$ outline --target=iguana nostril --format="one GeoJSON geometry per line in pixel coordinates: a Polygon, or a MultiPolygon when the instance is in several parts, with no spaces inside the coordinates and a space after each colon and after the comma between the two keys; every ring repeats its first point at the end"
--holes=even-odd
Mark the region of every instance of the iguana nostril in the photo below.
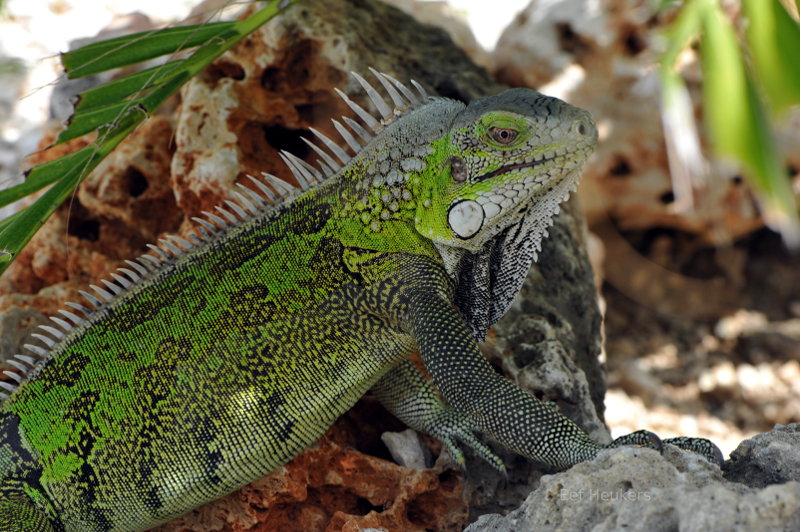
{"type": "Polygon", "coordinates": [[[573,124],[573,131],[577,133],[582,136],[589,136],[593,128],[589,124],[586,119],[582,118],[577,120],[573,124]]]}
{"type": "Polygon", "coordinates": [[[591,117],[588,113],[582,113],[576,116],[571,125],[570,131],[577,136],[582,137],[591,142],[593,138],[596,143],[597,135],[597,130],[591,117]]]}

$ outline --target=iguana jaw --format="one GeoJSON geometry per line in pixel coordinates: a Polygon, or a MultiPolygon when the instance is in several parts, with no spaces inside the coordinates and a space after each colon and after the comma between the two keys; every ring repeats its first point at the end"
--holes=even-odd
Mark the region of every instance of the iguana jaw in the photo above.
{"type": "Polygon", "coordinates": [[[505,174],[511,171],[526,168],[535,167],[553,160],[555,156],[552,157],[544,158],[531,162],[525,162],[508,165],[477,177],[474,180],[478,182],[493,178],[499,175],[505,174]]]}

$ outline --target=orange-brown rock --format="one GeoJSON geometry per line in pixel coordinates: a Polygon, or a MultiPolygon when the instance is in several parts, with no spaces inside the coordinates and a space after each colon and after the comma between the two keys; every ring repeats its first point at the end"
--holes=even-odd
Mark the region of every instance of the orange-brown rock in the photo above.
{"type": "Polygon", "coordinates": [[[461,530],[467,521],[467,511],[463,496],[463,487],[458,474],[440,468],[414,470],[344,447],[334,442],[331,433],[341,430],[335,427],[313,447],[271,474],[220,500],[202,507],[155,529],[154,532],[218,531],[237,532],[263,530],[310,532],[356,531],[366,528],[380,528],[394,531],[461,530]]]}

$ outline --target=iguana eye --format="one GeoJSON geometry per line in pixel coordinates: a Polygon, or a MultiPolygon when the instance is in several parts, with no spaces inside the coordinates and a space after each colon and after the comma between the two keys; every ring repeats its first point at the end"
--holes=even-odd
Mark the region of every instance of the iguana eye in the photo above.
{"type": "Polygon", "coordinates": [[[501,144],[509,144],[517,137],[518,133],[516,130],[510,128],[496,127],[490,128],[490,132],[495,141],[501,144]]]}

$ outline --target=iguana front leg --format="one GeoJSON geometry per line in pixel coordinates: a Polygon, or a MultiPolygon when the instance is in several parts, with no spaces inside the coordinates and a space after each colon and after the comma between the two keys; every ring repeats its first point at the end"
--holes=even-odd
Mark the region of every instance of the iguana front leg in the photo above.
{"type": "MultiPolygon", "coordinates": [[[[513,451],[540,462],[563,468],[595,457],[600,450],[625,445],[642,445],[662,449],[662,443],[654,433],[642,430],[618,438],[608,445],[602,445],[594,441],[580,428],[548,403],[538,400],[495,372],[481,354],[474,339],[456,308],[436,292],[422,291],[411,295],[407,309],[408,325],[420,351],[421,357],[435,384],[452,407],[471,421],[463,425],[478,429],[513,451]]],[[[722,454],[711,441],[701,438],[674,438],[663,441],[700,454],[713,463],[722,464],[722,454]]]]}
{"type": "MultiPolygon", "coordinates": [[[[567,467],[579,462],[593,458],[604,446],[594,441],[574,423],[547,404],[535,398],[495,372],[479,351],[476,342],[456,308],[439,294],[426,290],[411,295],[407,309],[407,323],[420,351],[421,357],[435,384],[449,404],[456,410],[466,415],[478,429],[513,451],[538,461],[560,467],[567,467]]],[[[655,443],[650,434],[644,432],[625,438],[625,443],[655,443]]]]}

